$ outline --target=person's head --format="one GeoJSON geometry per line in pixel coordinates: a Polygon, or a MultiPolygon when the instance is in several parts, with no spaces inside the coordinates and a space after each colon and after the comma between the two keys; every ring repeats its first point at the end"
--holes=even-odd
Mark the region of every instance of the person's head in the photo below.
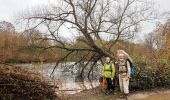
{"type": "Polygon", "coordinates": [[[126,55],[122,53],[119,53],[118,56],[118,60],[120,61],[124,61],[126,59],[126,55]]]}
{"type": "Polygon", "coordinates": [[[111,59],[110,61],[110,57],[106,57],[105,60],[106,63],[110,63],[111,59]]]}
{"type": "Polygon", "coordinates": [[[117,50],[117,56],[118,60],[117,58],[118,61],[123,61],[124,60],[125,61],[127,59],[131,61],[132,62],[133,62],[132,58],[128,55],[130,54],[128,54],[123,50],[117,50]]]}

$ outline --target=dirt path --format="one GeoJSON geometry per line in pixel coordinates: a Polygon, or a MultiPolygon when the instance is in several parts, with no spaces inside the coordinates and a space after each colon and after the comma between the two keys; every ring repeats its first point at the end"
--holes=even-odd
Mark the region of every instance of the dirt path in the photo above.
{"type": "Polygon", "coordinates": [[[170,100],[170,93],[165,93],[167,94],[157,94],[149,96],[143,99],[140,100],[170,100]]]}
{"type": "MultiPolygon", "coordinates": [[[[89,90],[81,92],[76,94],[70,95],[62,95],[64,100],[125,100],[122,98],[120,98],[120,94],[118,93],[108,95],[104,95],[99,88],[97,88],[95,89],[89,90]]],[[[127,98],[130,100],[170,100],[170,89],[158,89],[160,90],[144,91],[139,91],[131,93],[129,97],[127,98]]]]}
{"type": "Polygon", "coordinates": [[[139,94],[135,96],[134,94],[134,97],[132,96],[131,95],[132,99],[133,100],[133,98],[138,98],[135,100],[170,100],[170,89],[166,90],[157,90],[150,92],[139,93],[139,94]]]}

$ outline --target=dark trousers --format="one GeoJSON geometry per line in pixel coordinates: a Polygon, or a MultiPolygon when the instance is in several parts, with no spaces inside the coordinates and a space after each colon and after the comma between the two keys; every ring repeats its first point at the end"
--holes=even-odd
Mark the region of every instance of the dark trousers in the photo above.
{"type": "Polygon", "coordinates": [[[106,78],[107,86],[107,90],[109,90],[113,89],[113,86],[111,78],[106,78]]]}

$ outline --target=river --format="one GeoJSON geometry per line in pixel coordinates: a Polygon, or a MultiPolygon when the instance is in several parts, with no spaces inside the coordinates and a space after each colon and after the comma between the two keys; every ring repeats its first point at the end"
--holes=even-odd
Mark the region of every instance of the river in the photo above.
{"type": "Polygon", "coordinates": [[[71,66],[75,63],[74,62],[70,62],[68,63],[60,63],[55,69],[53,74],[51,76],[51,72],[53,71],[55,64],[56,63],[39,64],[16,64],[16,66],[18,66],[23,69],[30,72],[37,73],[38,73],[44,76],[45,78],[54,80],[57,84],[58,88],[59,86],[59,91],[61,91],[68,94],[74,94],[81,91],[94,88],[100,85],[98,79],[100,75],[100,67],[99,63],[98,65],[94,67],[93,75],[91,75],[90,80],[87,77],[88,72],[90,68],[91,67],[87,67],[84,72],[85,73],[83,77],[83,79],[79,77],[80,73],[82,67],[79,65],[75,66],[71,66]]]}

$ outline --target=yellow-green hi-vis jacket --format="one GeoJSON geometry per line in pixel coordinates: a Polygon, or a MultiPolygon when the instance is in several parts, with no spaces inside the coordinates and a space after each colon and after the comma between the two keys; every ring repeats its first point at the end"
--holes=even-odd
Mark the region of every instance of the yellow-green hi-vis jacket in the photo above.
{"type": "Polygon", "coordinates": [[[114,64],[108,63],[110,64],[105,64],[102,68],[102,74],[101,72],[102,77],[107,78],[114,78],[115,74],[115,68],[114,64]]]}

